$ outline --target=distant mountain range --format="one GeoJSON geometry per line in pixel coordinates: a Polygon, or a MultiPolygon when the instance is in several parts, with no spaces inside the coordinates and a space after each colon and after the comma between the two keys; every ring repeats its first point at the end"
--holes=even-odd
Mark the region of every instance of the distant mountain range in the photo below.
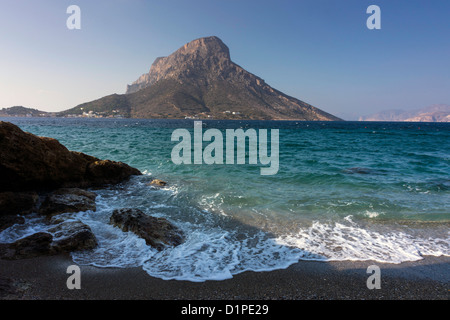
{"type": "Polygon", "coordinates": [[[127,94],[113,94],[94,101],[85,103],[63,112],[60,114],[73,116],[86,115],[120,116],[135,118],[201,118],[224,119],[294,120],[318,120],[331,121],[340,119],[309,104],[285,94],[271,87],[262,79],[252,74],[231,61],[229,49],[218,37],[207,37],[191,41],[167,57],[157,58],[152,65],[149,72],[141,76],[132,84],[127,86],[127,94]]]}
{"type": "Polygon", "coordinates": [[[395,121],[418,122],[450,122],[450,105],[438,104],[416,110],[409,111],[399,110],[388,110],[380,112],[367,116],[360,117],[358,121],[395,121]]]}

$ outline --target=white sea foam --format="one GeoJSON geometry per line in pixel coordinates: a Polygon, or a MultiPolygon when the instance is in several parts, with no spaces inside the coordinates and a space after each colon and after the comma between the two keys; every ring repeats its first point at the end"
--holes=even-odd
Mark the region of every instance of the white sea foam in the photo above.
{"type": "Polygon", "coordinates": [[[368,230],[357,225],[349,215],[342,224],[337,222],[332,223],[314,222],[311,227],[301,229],[295,234],[280,236],[277,240],[278,243],[283,245],[301,248],[306,251],[325,257],[324,260],[333,261],[356,260],[362,261],[369,260],[391,263],[399,263],[407,261],[415,261],[423,259],[423,255],[438,256],[445,255],[450,256],[450,238],[442,239],[425,239],[416,237],[401,231],[380,232],[368,230]]]}
{"type": "Polygon", "coordinates": [[[383,215],[381,214],[383,213],[372,211],[365,210],[367,211],[363,214],[367,217],[370,218],[375,218],[381,216],[379,215],[383,215]]]}
{"type": "Polygon", "coordinates": [[[213,195],[205,195],[200,199],[199,204],[202,208],[202,209],[207,211],[210,212],[216,212],[224,216],[227,216],[227,213],[222,208],[222,207],[224,203],[223,196],[219,193],[217,193],[213,195]]]}
{"type": "Polygon", "coordinates": [[[32,215],[25,218],[25,224],[16,224],[0,232],[0,243],[11,243],[31,235],[35,233],[42,232],[46,232],[49,227],[44,218],[39,216],[32,215]]]}
{"type": "Polygon", "coordinates": [[[188,280],[194,282],[200,282],[208,280],[220,280],[229,279],[234,275],[246,271],[267,271],[284,268],[296,262],[303,254],[302,250],[290,248],[280,245],[269,239],[261,232],[248,239],[238,240],[235,234],[219,228],[214,230],[199,230],[190,232],[185,243],[174,248],[169,248],[156,254],[143,264],[143,269],[150,275],[164,279],[188,280]]]}
{"type": "Polygon", "coordinates": [[[96,224],[91,222],[90,226],[96,236],[98,242],[98,246],[94,250],[72,252],[72,257],[75,263],[82,265],[91,265],[99,267],[134,267],[141,266],[143,262],[152,256],[156,250],[146,245],[145,240],[130,232],[123,232],[119,229],[111,226],[100,223],[96,224]]]}

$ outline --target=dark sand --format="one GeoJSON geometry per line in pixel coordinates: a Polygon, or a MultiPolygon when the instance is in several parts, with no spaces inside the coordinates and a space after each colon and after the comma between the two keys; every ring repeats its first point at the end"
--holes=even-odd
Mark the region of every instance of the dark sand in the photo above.
{"type": "Polygon", "coordinates": [[[0,261],[0,299],[17,300],[47,300],[76,299],[99,300],[141,300],[145,299],[172,300],[260,300],[293,299],[297,300],[312,299],[316,300],[353,299],[359,300],[368,299],[399,300],[403,299],[440,300],[448,300],[450,291],[450,257],[427,257],[422,261],[397,264],[383,264],[375,262],[324,262],[302,261],[293,265],[286,269],[267,272],[246,272],[236,275],[232,279],[221,281],[208,281],[200,283],[172,280],[168,281],[151,277],[140,268],[121,269],[117,268],[99,268],[88,266],[81,266],[81,290],[69,290],[65,284],[70,275],[66,273],[67,267],[74,264],[69,256],[61,255],[13,261],[0,261]],[[366,273],[367,267],[374,264],[381,268],[381,289],[369,290],[366,285],[367,278],[371,275],[366,273]]]}

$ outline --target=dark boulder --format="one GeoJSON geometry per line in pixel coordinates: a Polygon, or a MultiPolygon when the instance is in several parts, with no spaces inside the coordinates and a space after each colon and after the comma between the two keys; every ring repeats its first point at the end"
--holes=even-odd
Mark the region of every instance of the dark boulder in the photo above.
{"type": "Polygon", "coordinates": [[[182,231],[172,224],[167,220],[163,218],[158,218],[147,215],[139,209],[120,209],[114,210],[109,222],[123,231],[126,232],[130,231],[134,233],[145,240],[147,244],[155,248],[160,251],[164,249],[167,246],[176,246],[182,243],[184,237],[182,231]]]}
{"type": "Polygon", "coordinates": [[[51,138],[37,136],[23,131],[14,124],[0,121],[0,191],[26,191],[51,190],[63,187],[77,187],[84,188],[100,186],[107,184],[119,183],[133,175],[141,175],[140,171],[123,163],[100,159],[78,152],[70,151],[56,140],[51,138]]]}
{"type": "Polygon", "coordinates": [[[97,240],[90,227],[78,220],[63,220],[63,221],[48,229],[47,232],[39,232],[18,240],[13,243],[0,243],[0,259],[11,260],[26,259],[41,256],[46,256],[61,253],[67,253],[75,251],[94,249],[97,245],[97,240]]]}
{"type": "Polygon", "coordinates": [[[24,259],[54,254],[54,252],[51,245],[54,237],[50,234],[45,232],[39,232],[21,239],[20,239],[13,243],[9,244],[0,244],[0,258],[10,260],[24,259]]]}
{"type": "Polygon", "coordinates": [[[94,249],[97,245],[97,240],[90,227],[78,220],[66,220],[56,225],[48,230],[48,232],[53,234],[53,240],[52,247],[55,252],[70,252],[74,251],[94,249]]]}
{"type": "Polygon", "coordinates": [[[39,209],[39,213],[50,217],[58,214],[65,213],[71,213],[87,211],[89,210],[96,211],[96,205],[95,200],[97,195],[95,193],[84,190],[77,188],[62,188],[54,191],[48,194],[39,209]]]}

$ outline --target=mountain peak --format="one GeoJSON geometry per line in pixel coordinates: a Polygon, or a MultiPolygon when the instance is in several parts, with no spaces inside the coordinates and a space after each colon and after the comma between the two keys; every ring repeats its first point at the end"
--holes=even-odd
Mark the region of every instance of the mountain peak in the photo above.
{"type": "Polygon", "coordinates": [[[176,79],[182,81],[194,77],[200,73],[206,73],[211,70],[217,76],[221,73],[220,71],[231,64],[229,48],[225,45],[221,39],[215,36],[211,36],[194,40],[186,44],[167,57],[158,57],[153,63],[150,69],[149,73],[143,75],[131,85],[127,85],[127,94],[136,92],[142,89],[152,85],[158,81],[164,79],[176,79]]]}
{"type": "Polygon", "coordinates": [[[224,58],[229,60],[230,58],[229,48],[225,45],[221,39],[215,36],[211,36],[197,39],[190,42],[186,44],[181,48],[179,50],[181,55],[182,54],[188,55],[197,53],[202,57],[206,57],[214,55],[222,56],[224,58]]]}

